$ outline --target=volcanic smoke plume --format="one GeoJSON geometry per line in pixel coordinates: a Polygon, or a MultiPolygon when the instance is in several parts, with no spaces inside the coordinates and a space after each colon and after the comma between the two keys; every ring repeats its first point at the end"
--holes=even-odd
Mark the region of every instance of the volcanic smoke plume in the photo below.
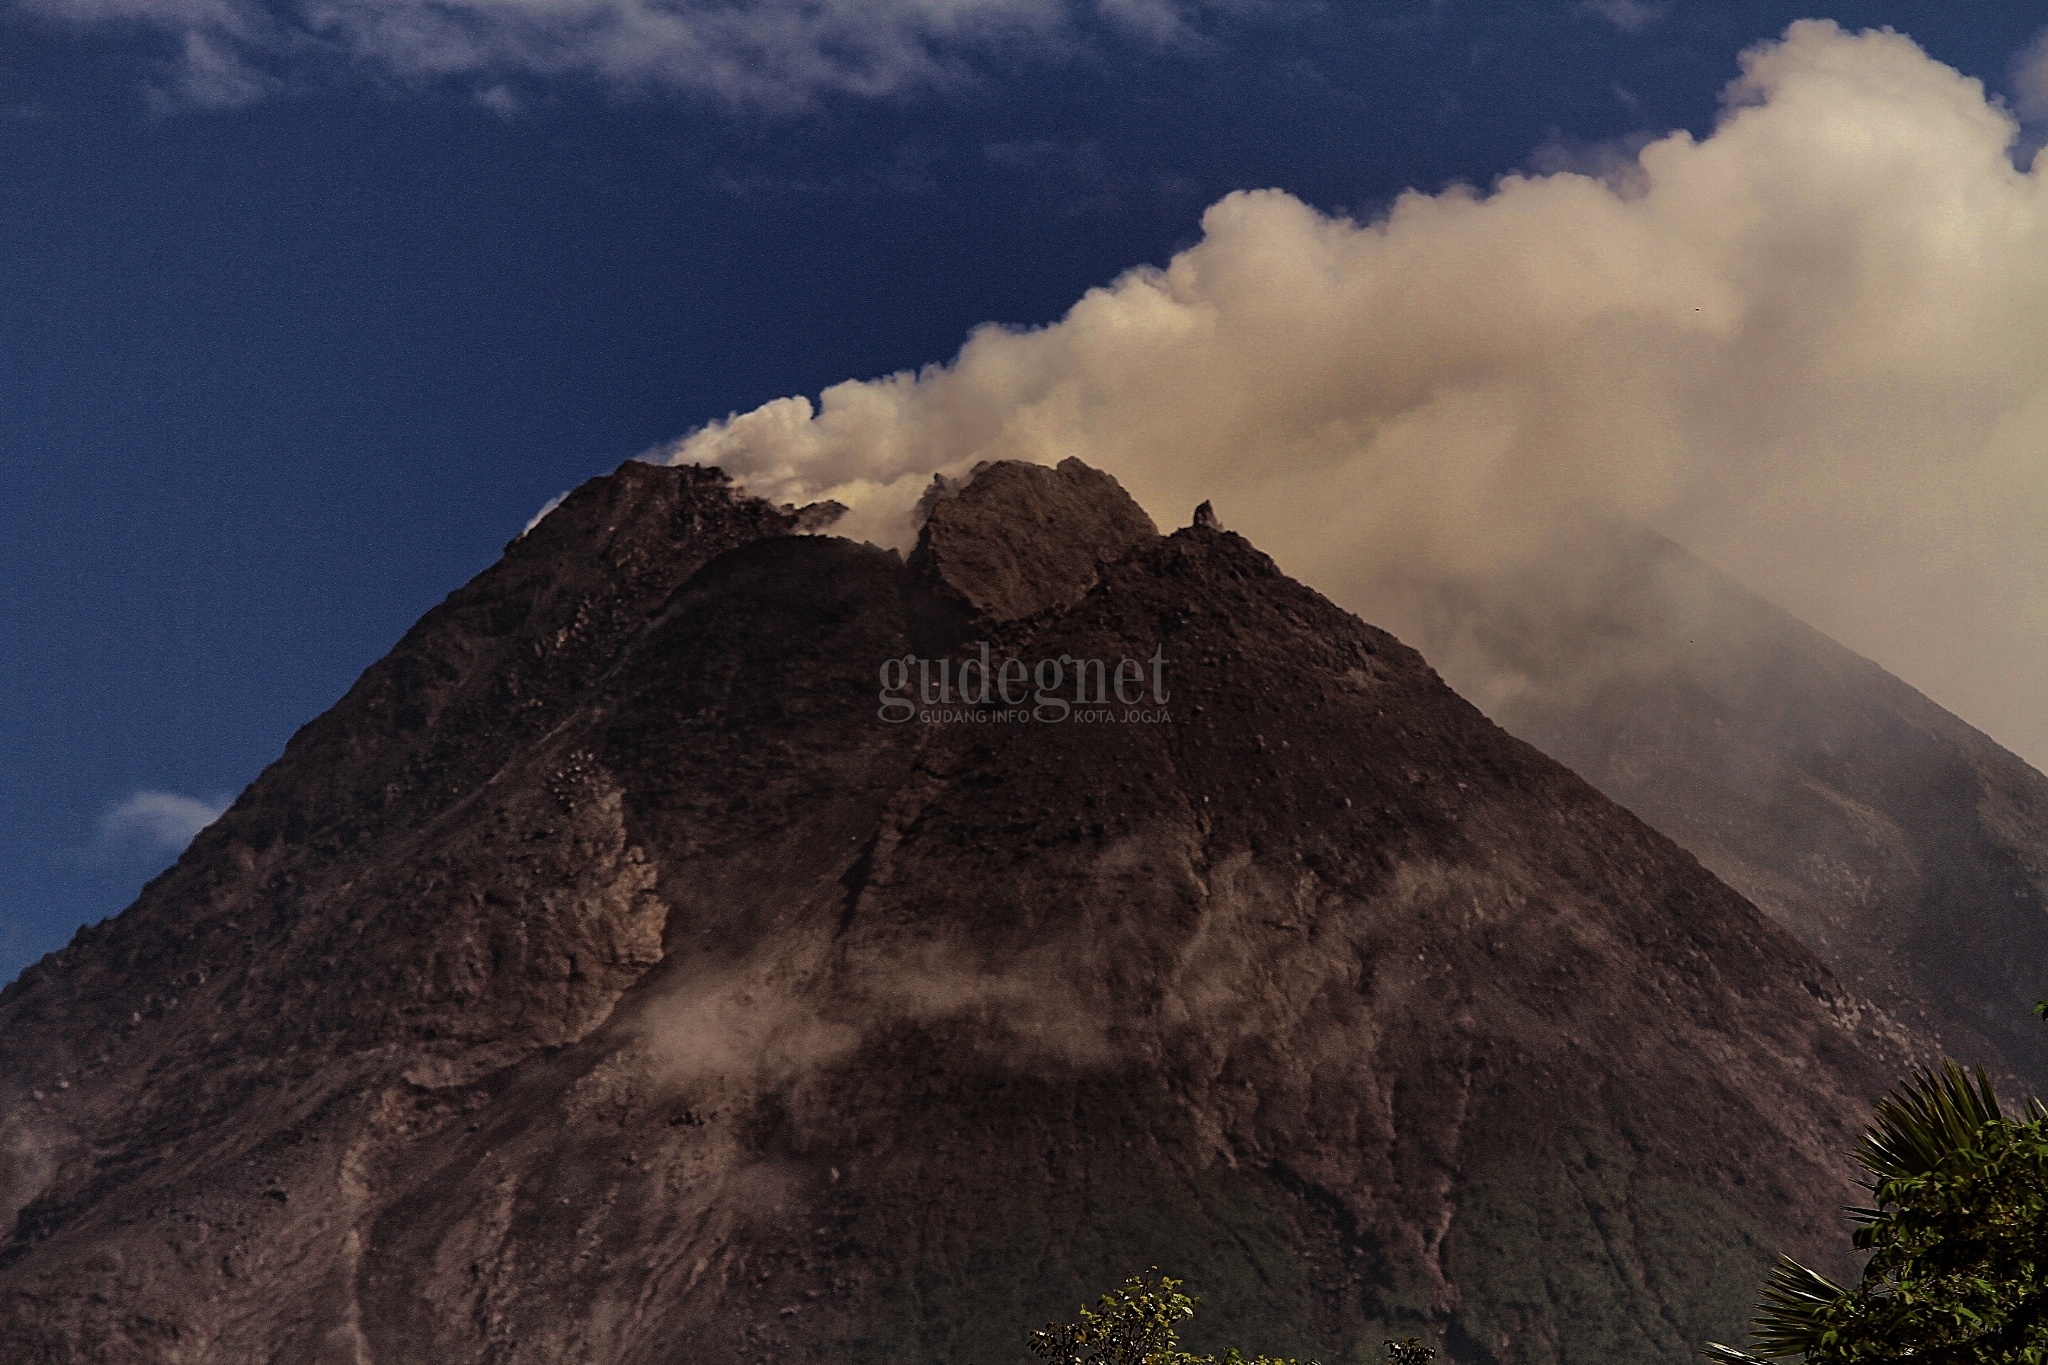
{"type": "Polygon", "coordinates": [[[1202,240],[1162,268],[1133,269],[1043,329],[981,328],[951,363],[780,400],[705,428],[676,443],[675,460],[721,465],[777,501],[833,497],[853,508],[846,532],[907,545],[913,503],[932,475],[1003,457],[1050,464],[1074,454],[1113,473],[1158,517],[1213,496],[1220,515],[1336,600],[1415,639],[1457,684],[1489,703],[1527,680],[1447,610],[1460,601],[1509,602],[1551,687],[1585,657],[1617,666],[1617,640],[1590,651],[1577,632],[1616,569],[1606,527],[1652,525],[1973,721],[2037,765],[2048,759],[2048,711],[2038,705],[2048,646],[2048,247],[2040,165],[2015,169],[2016,120],[1975,81],[1932,60],[1906,37],[1804,21],[1746,55],[1718,127],[1702,141],[1680,132],[1580,169],[1405,196],[1369,224],[1328,218],[1278,190],[1233,194],[1208,210],[1202,240]]]}

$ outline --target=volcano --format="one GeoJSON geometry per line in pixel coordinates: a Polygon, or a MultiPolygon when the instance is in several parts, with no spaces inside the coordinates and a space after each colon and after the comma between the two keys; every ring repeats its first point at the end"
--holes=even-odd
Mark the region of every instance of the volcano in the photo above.
{"type": "Polygon", "coordinates": [[[2048,990],[2048,777],[1890,673],[1749,591],[1734,579],[1665,538],[1634,530],[1580,552],[1597,569],[1571,588],[1462,596],[1463,648],[1446,647],[1476,691],[1492,686],[1502,697],[1490,713],[1680,843],[1814,950],[1856,994],[1906,1022],[1931,1051],[1992,1068],[2018,1093],[2048,1093],[2048,1037],[2031,1008],[2048,990]],[[1534,598],[1553,604],[1542,613],[1509,604],[1534,598]]]}
{"type": "Polygon", "coordinates": [[[1165,536],[1110,478],[1070,460],[1056,469],[1002,463],[935,490],[911,556],[826,535],[835,508],[781,508],[744,495],[715,470],[632,465],[583,486],[404,636],[127,910],[31,968],[0,997],[0,1342],[9,1361],[347,1365],[707,1361],[980,1362],[1023,1360],[1022,1333],[1132,1271],[1158,1265],[1204,1295],[1197,1339],[1340,1361],[1377,1359],[1383,1335],[1430,1335],[1458,1362],[1651,1362],[1740,1335],[1762,1271],[1779,1248],[1837,1266],[1854,1136],[1918,1042],[1680,847],[1457,696],[1414,651],[1300,586],[1211,516],[1165,536]]]}

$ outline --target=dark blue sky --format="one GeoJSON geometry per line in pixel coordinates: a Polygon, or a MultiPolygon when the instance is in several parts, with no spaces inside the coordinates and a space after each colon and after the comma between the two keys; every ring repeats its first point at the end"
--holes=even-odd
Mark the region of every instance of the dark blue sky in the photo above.
{"type": "Polygon", "coordinates": [[[1518,4],[1244,5],[1194,11],[1194,37],[1163,45],[1082,16],[1060,41],[958,43],[943,88],[909,77],[877,96],[826,89],[774,108],[502,62],[432,80],[377,58],[256,52],[226,108],[182,97],[166,55],[180,36],[147,26],[77,28],[10,10],[0,22],[0,874],[0,981],[126,901],[172,854],[142,814],[108,825],[109,814],[140,791],[231,797],[426,608],[489,562],[545,498],[705,421],[780,396],[949,357],[974,323],[1051,321],[1087,287],[1192,242],[1202,208],[1232,188],[1280,186],[1324,208],[1370,215],[1404,187],[1487,181],[1562,147],[1710,124],[1740,49],[1807,15],[1896,28],[1997,89],[2040,21],[2017,4],[1605,5],[1629,27],[1571,0],[1518,4]]]}

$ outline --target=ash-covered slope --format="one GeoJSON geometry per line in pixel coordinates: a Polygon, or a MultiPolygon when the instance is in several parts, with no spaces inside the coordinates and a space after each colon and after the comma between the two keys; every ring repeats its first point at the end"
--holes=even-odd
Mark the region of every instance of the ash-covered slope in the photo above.
{"type": "Polygon", "coordinates": [[[805,517],[734,495],[714,473],[632,466],[586,487],[417,628],[130,908],[0,993],[1,1216],[19,1209],[0,1259],[0,1338],[9,1360],[100,1362],[1000,1361],[1021,1358],[1019,1331],[1128,1271],[1155,1263],[1197,1281],[1209,1334],[1339,1360],[1376,1358],[1382,1331],[1437,1331],[1459,1361],[1664,1361],[1739,1327],[1769,1251],[1836,1248],[1850,1142],[1898,1060],[1863,1008],[1804,949],[1675,846],[1461,701],[1412,651],[1289,580],[1238,536],[1204,525],[1163,537],[1103,476],[999,465],[942,500],[913,559],[801,531],[805,517]],[[980,658],[1130,663],[1119,719],[891,725],[878,716],[886,661],[980,658]]]}
{"type": "Polygon", "coordinates": [[[1759,598],[1668,540],[1642,534],[1617,540],[1595,594],[1558,594],[1594,604],[1567,624],[1495,617],[1488,633],[1493,666],[1523,673],[1528,682],[1495,710],[1497,718],[1662,830],[1801,938],[1849,985],[1954,1057],[2002,1070],[2036,1092],[2048,1092],[2048,1037],[2030,1010],[2048,991],[2048,778],[1894,676],[1759,598]]]}

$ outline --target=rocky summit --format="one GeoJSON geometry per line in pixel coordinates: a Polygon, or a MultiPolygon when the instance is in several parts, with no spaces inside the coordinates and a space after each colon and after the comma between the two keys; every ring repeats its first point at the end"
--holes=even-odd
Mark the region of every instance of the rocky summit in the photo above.
{"type": "Polygon", "coordinates": [[[802,1361],[995,1365],[1025,1359],[1021,1333],[1134,1270],[1159,1265],[1205,1296],[1192,1343],[1377,1361],[1383,1336],[1427,1335],[1459,1362],[1653,1362],[1739,1335],[1761,1271],[1780,1247],[1834,1264],[1854,1138],[1902,1060],[1896,1031],[1800,943],[1661,834],[1466,704],[1410,649],[1294,582],[1211,516],[1166,536],[1107,477],[1071,461],[1055,469],[1004,463],[935,490],[910,557],[823,534],[834,509],[769,506],[709,470],[631,465],[586,485],[414,628],[119,917],[85,931],[0,994],[0,1345],[8,1362],[413,1365],[802,1361]]]}

